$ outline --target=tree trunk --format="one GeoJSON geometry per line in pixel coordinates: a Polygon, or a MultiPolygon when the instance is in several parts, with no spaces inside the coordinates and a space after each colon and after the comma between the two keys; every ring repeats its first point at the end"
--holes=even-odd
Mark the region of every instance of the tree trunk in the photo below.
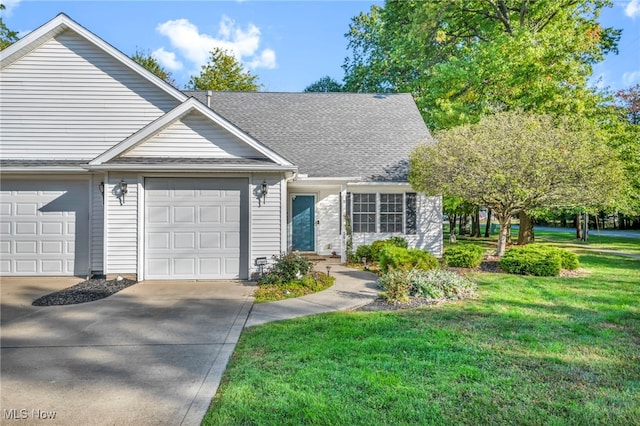
{"type": "Polygon", "coordinates": [[[454,215],[450,216],[450,234],[455,234],[455,229],[457,220],[457,216],[456,214],[452,214],[454,215]]]}
{"type": "Polygon", "coordinates": [[[524,212],[521,212],[519,216],[520,218],[518,240],[517,245],[524,245],[532,243],[535,241],[534,231],[533,226],[533,222],[530,216],[524,212]]]}
{"type": "Polygon", "coordinates": [[[510,214],[504,217],[500,215],[496,215],[499,222],[500,226],[496,256],[500,257],[504,254],[508,240],[508,234],[510,230],[511,220],[510,214]]]}
{"type": "Polygon", "coordinates": [[[487,211],[487,215],[486,226],[484,236],[485,238],[489,238],[490,236],[490,232],[491,220],[492,212],[490,208],[488,208],[487,211]]]}
{"type": "Polygon", "coordinates": [[[480,224],[480,208],[479,206],[474,209],[474,213],[472,217],[472,228],[471,237],[481,237],[480,224]]]}
{"type": "Polygon", "coordinates": [[[575,222],[576,230],[576,239],[582,239],[582,216],[579,212],[578,214],[576,214],[575,222]]]}

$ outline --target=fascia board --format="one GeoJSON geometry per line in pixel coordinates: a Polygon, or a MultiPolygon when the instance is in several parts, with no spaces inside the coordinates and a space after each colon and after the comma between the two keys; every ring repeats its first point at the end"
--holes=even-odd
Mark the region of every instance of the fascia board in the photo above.
{"type": "Polygon", "coordinates": [[[108,164],[90,165],[86,167],[86,170],[93,171],[133,170],[138,171],[162,171],[160,172],[175,171],[187,172],[196,171],[205,171],[209,172],[224,171],[269,172],[293,172],[298,171],[296,167],[273,165],[264,166],[256,165],[215,165],[186,163],[182,164],[138,164],[108,164]]]}

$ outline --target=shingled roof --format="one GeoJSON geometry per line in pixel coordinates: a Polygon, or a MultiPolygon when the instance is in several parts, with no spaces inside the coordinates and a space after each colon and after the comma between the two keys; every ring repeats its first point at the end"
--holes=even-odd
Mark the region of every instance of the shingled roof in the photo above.
{"type": "MultiPolygon", "coordinates": [[[[314,177],[356,177],[368,181],[407,181],[408,156],[412,148],[432,138],[410,94],[391,94],[385,95],[342,93],[213,92],[209,102],[212,109],[251,136],[299,167],[299,173],[314,177]]],[[[185,93],[207,104],[207,91],[186,91],[185,93]]]]}

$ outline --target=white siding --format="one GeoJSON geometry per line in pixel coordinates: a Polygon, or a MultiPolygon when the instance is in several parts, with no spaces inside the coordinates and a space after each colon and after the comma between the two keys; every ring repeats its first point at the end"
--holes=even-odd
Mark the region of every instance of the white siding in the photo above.
{"type": "MultiPolygon", "coordinates": [[[[353,247],[354,251],[361,245],[369,245],[375,241],[387,239],[393,236],[398,236],[407,240],[409,246],[426,250],[435,255],[440,256],[443,250],[442,241],[443,234],[442,223],[442,204],[441,197],[427,197],[418,193],[416,203],[416,215],[417,219],[416,228],[416,234],[410,235],[399,233],[353,233],[353,247]]],[[[384,193],[391,193],[387,189],[384,193]]]]}
{"type": "Polygon", "coordinates": [[[179,102],[90,43],[70,31],[66,31],[45,43],[2,70],[0,81],[2,96],[0,104],[0,138],[2,142],[2,156],[6,159],[42,158],[47,159],[91,159],[122,140],[176,106],[179,102]]]}
{"type": "Polygon", "coordinates": [[[109,175],[108,182],[105,182],[105,200],[108,211],[106,227],[107,231],[106,242],[106,274],[137,274],[138,248],[137,244],[138,226],[138,177],[133,174],[114,174],[109,175]],[[116,188],[122,178],[128,183],[128,191],[124,199],[124,204],[120,204],[116,188]]]}
{"type": "Polygon", "coordinates": [[[103,175],[93,175],[91,186],[91,200],[90,223],[91,246],[90,249],[90,267],[92,272],[104,272],[103,266],[104,242],[103,236],[104,230],[104,202],[103,197],[99,189],[99,184],[104,181],[103,175]]]}
{"type": "Polygon", "coordinates": [[[265,177],[255,176],[251,188],[251,225],[250,238],[251,256],[249,260],[250,273],[257,270],[255,266],[255,259],[259,257],[266,257],[270,262],[272,255],[277,255],[281,252],[282,218],[281,202],[285,202],[281,197],[281,185],[285,184],[281,177],[277,176],[265,177]],[[258,196],[263,180],[266,180],[268,187],[268,193],[265,200],[258,196]]]}
{"type": "Polygon", "coordinates": [[[160,157],[183,158],[242,158],[246,157],[259,158],[264,158],[264,156],[230,133],[198,112],[192,112],[180,120],[176,121],[153,137],[130,150],[123,155],[127,157],[160,157]]]}

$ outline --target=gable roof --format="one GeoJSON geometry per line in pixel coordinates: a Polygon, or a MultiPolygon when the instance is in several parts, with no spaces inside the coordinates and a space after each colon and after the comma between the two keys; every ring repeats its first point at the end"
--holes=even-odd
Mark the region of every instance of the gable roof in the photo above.
{"type": "MultiPolygon", "coordinates": [[[[212,92],[210,100],[211,108],[254,138],[280,154],[299,167],[299,173],[311,177],[357,177],[366,181],[407,181],[408,155],[416,145],[431,140],[430,134],[410,94],[390,94],[386,95],[341,93],[279,93],[257,92],[212,92]]],[[[207,91],[190,92],[185,94],[197,97],[202,102],[207,104],[207,91]]]]}
{"type": "Polygon", "coordinates": [[[169,94],[181,102],[187,99],[186,95],[137,63],[120,51],[91,32],[63,13],[59,13],[56,17],[34,30],[5,49],[0,52],[0,69],[4,68],[47,41],[66,31],[72,31],[102,50],[106,52],[127,67],[139,74],[165,92],[169,94]]]}
{"type": "MultiPolygon", "coordinates": [[[[192,112],[197,111],[207,119],[223,128],[227,132],[236,138],[238,142],[247,145],[259,154],[261,158],[253,158],[247,159],[248,163],[255,164],[255,160],[260,160],[260,163],[265,163],[265,159],[272,165],[282,166],[287,169],[295,169],[292,164],[275,152],[264,146],[229,122],[212,110],[206,107],[194,98],[189,99],[113,147],[89,162],[89,166],[98,166],[114,160],[123,164],[131,163],[132,159],[125,160],[118,157],[140,145],[173,123],[192,112]]],[[[157,159],[148,161],[154,164],[160,164],[164,162],[157,159]]],[[[239,159],[232,161],[219,158],[230,164],[238,163],[239,159]]],[[[168,163],[178,163],[179,158],[171,159],[168,163]]],[[[141,162],[146,162],[145,158],[137,158],[141,162]]],[[[215,165],[216,161],[213,160],[208,162],[215,165]]]]}

